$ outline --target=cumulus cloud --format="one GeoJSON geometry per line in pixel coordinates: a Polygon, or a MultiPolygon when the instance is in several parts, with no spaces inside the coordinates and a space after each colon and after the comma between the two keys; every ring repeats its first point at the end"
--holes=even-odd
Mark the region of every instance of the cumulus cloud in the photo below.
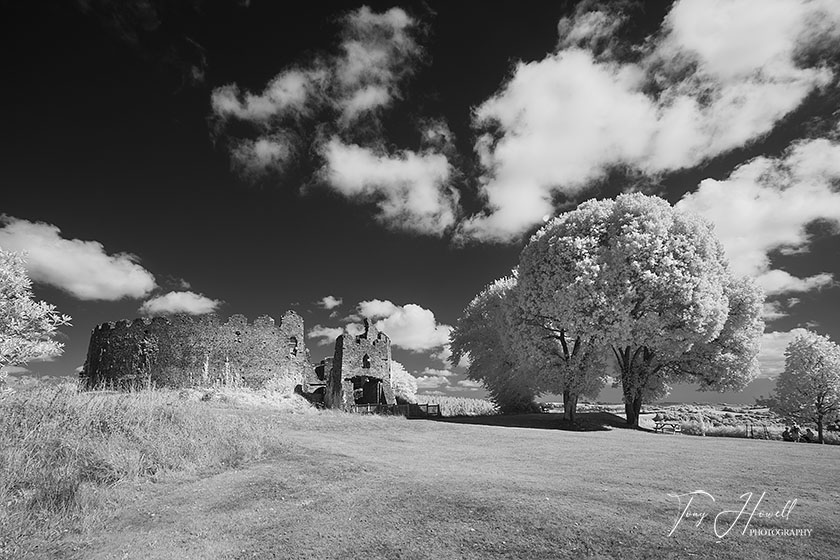
{"type": "Polygon", "coordinates": [[[343,299],[339,297],[329,295],[324,297],[315,304],[322,308],[327,310],[331,310],[338,307],[343,303],[343,299]]]}
{"type": "Polygon", "coordinates": [[[231,158],[232,166],[243,176],[254,179],[264,176],[274,170],[285,167],[286,163],[292,160],[295,153],[295,146],[289,134],[276,133],[269,136],[258,138],[254,140],[245,139],[235,142],[231,147],[231,158]]]}
{"type": "Polygon", "coordinates": [[[451,382],[446,377],[438,376],[421,375],[420,377],[417,377],[417,385],[419,390],[437,389],[439,388],[448,386],[451,382]]]}
{"type": "Polygon", "coordinates": [[[211,104],[218,130],[231,130],[226,126],[233,121],[250,124],[254,130],[251,137],[230,139],[231,165],[246,178],[257,179],[272,173],[282,173],[301,156],[314,159],[315,179],[352,201],[375,204],[378,209],[377,220],[389,228],[440,236],[455,223],[458,196],[449,186],[452,172],[446,153],[451,147],[451,133],[441,120],[433,121],[418,130],[422,150],[384,148],[389,144],[381,136],[380,116],[401,97],[406,78],[413,74],[423,58],[423,51],[416,38],[423,33],[421,24],[399,7],[377,14],[365,6],[345,15],[341,20],[340,44],[336,52],[320,54],[309,63],[281,71],[260,93],[242,92],[236,84],[229,84],[212,91],[211,104]]]}
{"type": "Polygon", "coordinates": [[[138,310],[141,314],[150,316],[183,313],[194,315],[200,315],[214,312],[220,306],[222,302],[190,291],[171,291],[166,294],[154,297],[144,302],[138,310]]]}
{"type": "Polygon", "coordinates": [[[785,366],[785,357],[784,353],[787,347],[797,336],[805,333],[807,329],[796,328],[789,331],[767,332],[762,335],[761,344],[761,348],[758,357],[762,377],[774,377],[783,371],[785,366]]]}
{"type": "Polygon", "coordinates": [[[386,107],[401,96],[400,85],[405,78],[413,73],[422,56],[422,50],[414,37],[419,31],[417,21],[400,8],[393,8],[383,13],[376,13],[365,5],[341,18],[341,39],[338,51],[318,56],[308,64],[284,70],[269,82],[261,93],[242,92],[236,84],[229,84],[215,89],[211,96],[211,105],[214,113],[223,123],[231,118],[254,123],[267,129],[274,125],[285,126],[287,120],[308,117],[320,111],[331,110],[336,114],[335,123],[344,128],[352,125],[360,118],[386,107]]]}
{"type": "Polygon", "coordinates": [[[339,95],[332,102],[341,110],[343,123],[349,125],[361,114],[389,105],[393,99],[400,96],[399,85],[401,80],[414,71],[422,52],[414,37],[418,23],[400,8],[393,8],[381,14],[374,13],[366,5],[346,16],[342,37],[341,52],[334,60],[334,75],[339,95]]]}
{"type": "Polygon", "coordinates": [[[373,321],[378,329],[386,333],[395,347],[417,352],[430,350],[448,344],[452,326],[438,323],[432,311],[412,303],[401,306],[395,304],[387,300],[371,300],[361,302],[358,306],[358,310],[361,315],[373,321]]]}
{"type": "Polygon", "coordinates": [[[318,339],[317,344],[321,346],[328,346],[334,344],[337,337],[344,334],[345,330],[338,327],[327,327],[319,324],[314,326],[308,331],[307,335],[309,338],[318,339]]]}
{"type": "Polygon", "coordinates": [[[521,235],[553,210],[552,200],[558,195],[575,197],[614,166],[626,166],[652,175],[691,167],[760,138],[803,102],[810,93],[831,83],[835,76],[820,56],[807,56],[814,51],[840,51],[840,4],[826,0],[735,0],[731,1],[681,0],[674,4],[658,34],[644,45],[634,61],[623,61],[611,55],[611,49],[595,48],[621,24],[620,16],[592,9],[560,23],[563,36],[557,51],[538,61],[518,64],[504,87],[475,109],[474,122],[480,133],[475,147],[483,170],[479,185],[488,211],[462,222],[459,237],[506,242],[521,235]]]}
{"type": "MultiPolygon", "coordinates": [[[[231,120],[254,124],[260,136],[287,132],[303,125],[310,126],[316,121],[328,124],[340,130],[347,130],[363,118],[376,119],[377,113],[401,97],[401,87],[404,79],[414,73],[424,53],[415,38],[420,31],[418,22],[399,7],[383,13],[376,13],[365,5],[341,18],[340,44],[337,52],[320,54],[307,64],[284,70],[269,82],[261,93],[243,92],[235,83],[215,88],[211,95],[211,108],[222,129],[231,120]]],[[[270,162],[275,168],[284,166],[288,161],[279,159],[270,162]]]]}
{"type": "Polygon", "coordinates": [[[827,272],[800,279],[785,271],[772,267],[771,255],[775,250],[791,254],[807,252],[810,240],[806,227],[817,219],[836,228],[840,225],[840,193],[835,186],[840,179],[840,144],[824,139],[797,142],[779,159],[759,157],[739,167],[725,180],[705,179],[695,193],[686,194],[676,207],[699,213],[714,223],[716,232],[726,250],[733,273],[755,277],[769,295],[808,291],[830,285],[834,279],[827,272]]]}
{"type": "Polygon", "coordinates": [[[418,153],[408,150],[393,154],[352,144],[345,144],[335,136],[322,147],[325,164],[321,171],[323,178],[336,190],[348,198],[374,201],[379,209],[378,220],[389,227],[433,235],[440,235],[455,222],[455,210],[457,203],[455,192],[447,186],[450,176],[450,166],[446,156],[432,152],[418,153]]]}
{"type": "Polygon", "coordinates": [[[765,302],[763,305],[762,314],[762,318],[767,322],[779,319],[788,316],[788,314],[782,307],[781,303],[777,301],[765,302]]]}
{"type": "Polygon", "coordinates": [[[466,390],[475,391],[480,390],[485,388],[482,382],[466,379],[465,380],[461,380],[456,383],[459,389],[466,390]]]}
{"type": "Polygon", "coordinates": [[[255,94],[248,92],[242,93],[236,84],[230,84],[215,89],[211,95],[211,107],[215,114],[222,119],[234,118],[261,123],[267,123],[272,119],[288,116],[300,118],[309,112],[308,104],[316,93],[316,88],[321,87],[326,79],[326,72],[315,69],[311,70],[292,69],[283,72],[270,81],[261,94],[255,94]]]}
{"type": "Polygon", "coordinates": [[[455,373],[447,369],[439,369],[428,367],[421,372],[421,376],[442,377],[450,377],[456,375],[455,373]]]}
{"type": "MultiPolygon", "coordinates": [[[[448,366],[450,363],[450,359],[452,355],[451,346],[450,344],[445,344],[439,352],[432,353],[430,357],[436,358],[448,366]]],[[[471,364],[469,353],[465,353],[459,360],[455,367],[466,369],[471,364]]]]}
{"type": "Polygon", "coordinates": [[[0,247],[13,251],[27,251],[27,272],[34,281],[56,287],[81,300],[118,300],[124,298],[143,298],[156,287],[155,277],[140,265],[137,257],[127,253],[108,254],[100,242],[64,238],[57,226],[42,222],[33,222],[0,214],[0,247]]]}
{"type": "Polygon", "coordinates": [[[358,336],[363,335],[365,331],[364,326],[360,323],[350,323],[345,326],[344,330],[348,335],[353,336],[358,336]]]}

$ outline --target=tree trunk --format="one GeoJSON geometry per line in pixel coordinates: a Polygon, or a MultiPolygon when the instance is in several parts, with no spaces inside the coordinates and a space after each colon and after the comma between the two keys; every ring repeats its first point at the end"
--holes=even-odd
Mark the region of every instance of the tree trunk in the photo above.
{"type": "Polygon", "coordinates": [[[633,401],[625,397],[624,402],[625,408],[626,424],[629,426],[638,426],[638,421],[635,417],[634,410],[633,401]]]}
{"type": "Polygon", "coordinates": [[[625,406],[626,424],[637,428],[639,427],[639,420],[642,404],[642,396],[641,391],[635,391],[630,395],[625,395],[624,402],[625,406]]]}
{"type": "Polygon", "coordinates": [[[576,393],[567,390],[563,392],[564,406],[564,419],[573,423],[576,419],[576,408],[578,397],[576,393]]]}
{"type": "Polygon", "coordinates": [[[638,426],[638,420],[636,417],[634,405],[636,389],[634,381],[632,377],[633,372],[630,351],[630,347],[628,346],[620,349],[613,347],[613,351],[616,358],[619,369],[625,409],[626,424],[629,426],[638,426]]]}
{"type": "Polygon", "coordinates": [[[633,425],[637,428],[639,427],[639,420],[642,404],[642,396],[640,390],[636,395],[633,402],[634,421],[633,425]]]}

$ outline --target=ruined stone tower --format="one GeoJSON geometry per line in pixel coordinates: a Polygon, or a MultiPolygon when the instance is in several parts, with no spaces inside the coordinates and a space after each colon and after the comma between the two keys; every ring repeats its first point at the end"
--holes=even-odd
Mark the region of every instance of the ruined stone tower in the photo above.
{"type": "Polygon", "coordinates": [[[383,404],[392,405],[396,403],[390,381],[391,369],[391,358],[390,339],[366,319],[364,323],[365,329],[363,334],[356,336],[345,334],[339,336],[336,341],[334,356],[326,383],[324,401],[326,407],[347,409],[354,405],[371,404],[383,404]]]}
{"type": "Polygon", "coordinates": [[[218,383],[256,388],[268,387],[285,392],[298,392],[311,401],[331,408],[350,409],[357,405],[392,405],[396,403],[391,384],[391,358],[390,339],[366,319],[364,334],[356,336],[345,334],[336,339],[334,354],[313,368],[305,341],[304,320],[295,312],[287,311],[277,326],[270,316],[262,316],[250,323],[243,315],[232,315],[224,324],[214,315],[196,317],[184,315],[104,323],[96,327],[92,332],[86,361],[80,376],[89,388],[104,385],[119,387],[177,387],[208,386],[218,383]]]}
{"type": "Polygon", "coordinates": [[[131,385],[173,387],[204,386],[219,382],[259,388],[270,382],[279,388],[288,386],[288,391],[302,383],[312,368],[304,341],[304,322],[298,314],[290,311],[283,315],[279,327],[270,316],[261,316],[251,323],[242,315],[233,315],[223,324],[213,315],[197,317],[178,315],[169,318],[139,319],[102,324],[93,329],[86,360],[81,376],[89,387],[103,384],[121,386],[131,385]]]}

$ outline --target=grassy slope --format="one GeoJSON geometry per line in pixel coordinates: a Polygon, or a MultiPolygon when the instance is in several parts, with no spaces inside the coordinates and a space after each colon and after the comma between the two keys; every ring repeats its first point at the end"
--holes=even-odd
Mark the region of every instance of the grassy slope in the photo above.
{"type": "Polygon", "coordinates": [[[248,467],[207,478],[138,487],[133,503],[117,511],[101,532],[87,537],[68,537],[60,544],[66,558],[476,558],[834,558],[840,546],[836,523],[840,509],[838,447],[759,441],[660,435],[624,430],[577,432],[348,416],[327,413],[313,416],[273,415],[273,426],[289,444],[280,453],[248,467]],[[698,529],[684,521],[672,538],[667,536],[680,510],[670,494],[699,489],[708,491],[719,500],[716,511],[739,508],[743,492],[768,492],[761,509],[780,509],[789,498],[799,500],[788,521],[753,520],[751,527],[812,528],[811,538],[741,536],[742,524],[724,539],[715,538],[708,519],[698,529]]]}
{"type": "Polygon", "coordinates": [[[98,525],[105,504],[119,500],[119,488],[130,482],[158,479],[176,473],[206,473],[218,472],[259,458],[282,445],[265,415],[246,418],[233,408],[242,403],[250,407],[271,405],[273,411],[311,411],[310,407],[301,398],[279,398],[275,395],[228,390],[212,393],[212,402],[195,402],[176,391],[143,391],[119,394],[104,392],[80,393],[73,384],[53,387],[42,386],[18,393],[0,397],[0,558],[19,558],[68,532],[98,525]]]}

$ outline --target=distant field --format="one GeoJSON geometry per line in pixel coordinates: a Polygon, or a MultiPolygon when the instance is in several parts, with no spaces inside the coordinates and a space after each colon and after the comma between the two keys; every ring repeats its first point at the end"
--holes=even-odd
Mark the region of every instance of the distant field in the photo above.
{"type": "MultiPolygon", "coordinates": [[[[587,418],[592,431],[562,431],[547,423],[540,429],[462,423],[369,417],[349,419],[342,414],[292,415],[271,413],[271,422],[285,443],[282,449],[261,461],[213,476],[126,487],[131,498],[104,521],[102,530],[66,538],[61,544],[65,558],[400,558],[506,558],[835,558],[840,545],[836,522],[840,513],[840,448],[765,441],[657,435],[611,427],[608,415],[587,418]],[[765,493],[749,529],[808,529],[811,536],[776,536],[741,534],[747,522],[745,515],[725,537],[715,537],[712,517],[721,511],[741,509],[747,492],[755,493],[749,509],[765,493]],[[696,498],[694,512],[708,515],[697,527],[697,518],[682,521],[670,537],[681,508],[669,494],[705,490],[717,501],[696,498]],[[781,510],[789,499],[797,502],[787,518],[758,517],[781,510]]],[[[734,514],[724,514],[717,525],[721,532],[734,520],[734,514]]],[[[504,417],[493,416],[486,422],[501,423],[504,417]]],[[[266,417],[267,412],[241,412],[266,417]]]]}

